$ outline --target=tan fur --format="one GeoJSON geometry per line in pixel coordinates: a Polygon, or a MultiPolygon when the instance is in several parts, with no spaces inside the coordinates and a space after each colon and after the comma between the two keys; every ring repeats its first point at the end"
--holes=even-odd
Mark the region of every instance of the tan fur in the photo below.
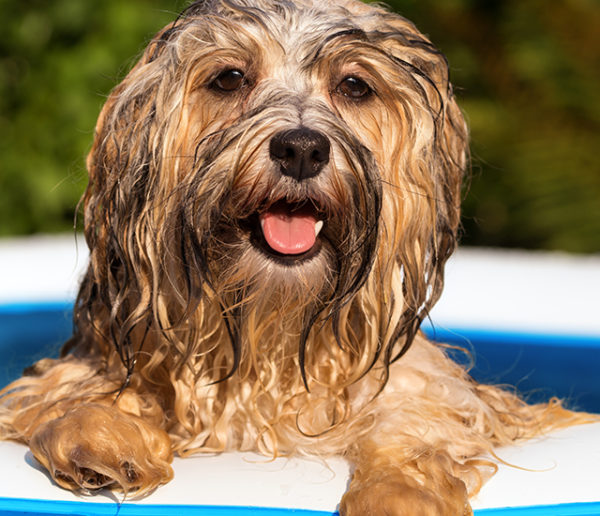
{"type": "Polygon", "coordinates": [[[477,458],[500,445],[586,419],[563,409],[558,401],[531,407],[509,392],[476,383],[437,346],[418,333],[418,326],[442,292],[444,263],[455,247],[462,179],[468,160],[466,125],[453,97],[445,59],[409,21],[382,9],[353,1],[217,0],[197,3],[155,37],[136,66],[110,96],[99,117],[93,148],[88,158],[90,182],[82,201],[90,264],[75,307],[75,333],[58,360],[45,360],[1,392],[0,436],[27,443],[60,486],[71,489],[113,486],[141,496],[172,478],[171,455],[253,449],[267,455],[342,455],[354,462],[355,474],[339,509],[346,516],[370,514],[471,515],[468,499],[495,470],[492,462],[477,458]],[[315,204],[326,221],[317,251],[307,258],[285,264],[257,249],[246,221],[281,199],[315,204]],[[320,175],[298,183],[280,174],[269,155],[269,143],[278,132],[301,126],[326,134],[331,144],[330,160],[320,175]],[[244,71],[245,83],[231,93],[215,90],[215,77],[228,68],[244,71]],[[339,85],[349,76],[366,81],[373,93],[358,102],[342,94],[339,85]]]}

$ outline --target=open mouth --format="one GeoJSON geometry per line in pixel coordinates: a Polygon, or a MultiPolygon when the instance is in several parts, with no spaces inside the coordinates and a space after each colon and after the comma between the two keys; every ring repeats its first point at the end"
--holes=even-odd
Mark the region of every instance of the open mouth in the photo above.
{"type": "Polygon", "coordinates": [[[259,212],[256,217],[256,224],[253,231],[254,241],[263,251],[272,256],[282,259],[287,262],[293,262],[311,257],[320,249],[319,234],[324,224],[323,218],[316,207],[311,202],[297,203],[292,203],[282,200],[273,204],[263,211],[259,212]]]}

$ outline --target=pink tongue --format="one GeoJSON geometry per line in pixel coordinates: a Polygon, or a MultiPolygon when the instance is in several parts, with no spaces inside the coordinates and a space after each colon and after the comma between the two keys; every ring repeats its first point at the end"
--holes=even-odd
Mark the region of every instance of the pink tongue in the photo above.
{"type": "Polygon", "coordinates": [[[270,247],[278,253],[291,255],[300,254],[310,250],[315,243],[316,238],[315,233],[315,225],[317,221],[313,214],[302,210],[294,211],[290,211],[286,206],[274,206],[268,211],[260,215],[260,219],[264,237],[270,247]]]}

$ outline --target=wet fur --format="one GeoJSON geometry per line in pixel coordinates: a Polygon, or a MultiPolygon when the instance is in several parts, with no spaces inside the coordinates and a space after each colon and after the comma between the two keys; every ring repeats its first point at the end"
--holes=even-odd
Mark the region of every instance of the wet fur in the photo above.
{"type": "Polygon", "coordinates": [[[387,514],[452,515],[472,514],[468,499],[495,470],[492,462],[478,458],[497,446],[578,421],[556,401],[530,407],[510,392],[476,383],[445,354],[444,347],[427,341],[417,330],[442,291],[444,264],[456,246],[462,180],[468,161],[468,131],[453,96],[445,59],[410,22],[383,9],[353,1],[211,0],[196,2],[154,38],[135,67],[112,93],[100,115],[88,163],[90,181],[81,204],[91,260],[75,305],[75,331],[58,360],[45,359],[1,392],[0,436],[26,443],[60,486],[73,490],[113,486],[140,497],[170,479],[172,455],[251,449],[269,455],[342,455],[354,463],[354,476],[339,508],[343,515],[387,514]],[[315,255],[296,263],[284,263],[260,250],[253,227],[257,213],[280,199],[315,204],[326,221],[315,255]],[[307,126],[326,134],[332,144],[331,160],[323,173],[301,184],[279,174],[267,153],[269,141],[277,131],[307,126]],[[211,87],[217,74],[227,68],[243,69],[247,82],[237,91],[225,94],[211,87]],[[344,97],[336,86],[348,75],[360,76],[375,93],[359,102],[344,97]]]}

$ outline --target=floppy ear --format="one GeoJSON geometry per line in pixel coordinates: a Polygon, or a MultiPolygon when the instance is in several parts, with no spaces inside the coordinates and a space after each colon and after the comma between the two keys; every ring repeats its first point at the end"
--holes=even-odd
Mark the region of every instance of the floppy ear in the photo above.
{"type": "Polygon", "coordinates": [[[95,248],[96,231],[103,225],[110,226],[108,215],[116,215],[124,202],[129,213],[139,210],[142,190],[149,186],[151,173],[160,167],[159,142],[151,140],[156,134],[156,119],[160,101],[159,88],[166,79],[171,67],[161,61],[166,44],[178,29],[177,25],[171,24],[156,35],[140,59],[119,85],[111,92],[100,113],[96,126],[93,145],[87,159],[89,183],[83,198],[86,234],[91,248],[95,248]],[[97,211],[100,201],[103,209],[97,211]]]}
{"type": "Polygon", "coordinates": [[[99,115],[93,145],[87,159],[89,183],[80,203],[83,207],[85,237],[90,249],[90,264],[80,290],[75,309],[75,337],[63,352],[67,352],[79,342],[83,345],[115,346],[129,373],[133,367],[130,333],[151,311],[151,297],[153,288],[152,251],[156,237],[152,215],[156,208],[151,205],[157,186],[162,157],[162,133],[158,126],[162,86],[173,72],[167,60],[172,59],[165,50],[169,41],[178,30],[178,24],[171,24],[156,35],[139,61],[120,84],[112,91],[99,115]]]}
{"type": "MultiPolygon", "coordinates": [[[[393,248],[401,282],[402,310],[393,336],[386,349],[388,363],[398,358],[407,350],[421,323],[440,296],[443,287],[445,263],[456,247],[460,216],[461,187],[468,160],[468,133],[463,116],[454,99],[446,58],[409,21],[397,15],[378,9],[379,15],[369,35],[370,40],[385,54],[389,64],[383,72],[390,87],[389,98],[384,99],[394,119],[396,140],[390,142],[390,148],[384,150],[390,161],[384,186],[383,238],[393,240],[383,244],[393,248]]],[[[401,293],[398,289],[389,296],[397,296],[401,293]]]]}

